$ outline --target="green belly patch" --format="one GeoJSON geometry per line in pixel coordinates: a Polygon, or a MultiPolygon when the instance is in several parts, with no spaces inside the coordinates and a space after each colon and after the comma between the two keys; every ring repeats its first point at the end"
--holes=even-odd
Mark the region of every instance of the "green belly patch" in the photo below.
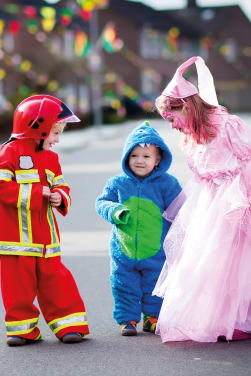
{"type": "Polygon", "coordinates": [[[130,258],[140,260],[154,256],[159,250],[161,246],[162,225],[162,214],[158,206],[150,200],[132,196],[122,204],[127,206],[130,211],[130,216],[127,224],[121,224],[117,226],[118,238],[123,253],[130,258]]]}

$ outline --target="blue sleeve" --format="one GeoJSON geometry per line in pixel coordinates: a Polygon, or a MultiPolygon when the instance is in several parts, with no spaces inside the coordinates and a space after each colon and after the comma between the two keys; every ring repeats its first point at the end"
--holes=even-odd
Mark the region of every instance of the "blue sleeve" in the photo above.
{"type": "Polygon", "coordinates": [[[115,224],[120,222],[116,217],[115,215],[118,210],[123,212],[124,206],[120,203],[119,202],[118,191],[114,182],[114,179],[109,179],[103,190],[102,194],[98,196],[95,203],[95,207],[97,212],[102,218],[106,220],[112,224],[115,224]]]}

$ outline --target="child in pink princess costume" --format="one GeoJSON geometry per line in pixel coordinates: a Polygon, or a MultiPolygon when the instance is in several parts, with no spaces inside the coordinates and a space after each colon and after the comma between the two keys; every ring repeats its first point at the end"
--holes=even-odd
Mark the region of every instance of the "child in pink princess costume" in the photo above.
{"type": "Polygon", "coordinates": [[[239,117],[229,114],[227,110],[218,104],[212,76],[202,57],[192,57],[178,68],[173,78],[156,101],[156,106],[162,117],[170,122],[173,128],[178,130],[184,134],[183,148],[187,158],[187,162],[193,173],[193,177],[181,193],[169,207],[164,214],[167,219],[175,218],[164,242],[166,260],[152,295],[164,298],[157,325],[156,333],[160,335],[163,342],[192,340],[202,342],[215,342],[219,340],[234,340],[251,338],[251,194],[251,127],[244,123],[239,117]],[[195,62],[198,76],[198,89],[183,77],[184,71],[195,62]],[[174,216],[178,210],[178,216],[174,216]]]}

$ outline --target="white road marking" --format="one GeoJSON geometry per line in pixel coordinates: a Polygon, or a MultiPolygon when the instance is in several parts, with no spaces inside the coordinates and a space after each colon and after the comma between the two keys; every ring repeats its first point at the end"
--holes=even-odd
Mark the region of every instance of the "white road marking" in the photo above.
{"type": "Polygon", "coordinates": [[[95,255],[104,254],[109,255],[109,245],[110,231],[89,231],[77,232],[71,231],[73,232],[62,232],[60,236],[61,238],[61,249],[63,255],[69,255],[90,254],[95,255]]]}
{"type": "Polygon", "coordinates": [[[121,165],[119,161],[115,161],[117,162],[112,162],[93,164],[85,164],[87,163],[78,164],[62,165],[63,173],[70,173],[74,174],[83,173],[105,173],[109,172],[114,173],[119,173],[121,170],[121,165]]]}

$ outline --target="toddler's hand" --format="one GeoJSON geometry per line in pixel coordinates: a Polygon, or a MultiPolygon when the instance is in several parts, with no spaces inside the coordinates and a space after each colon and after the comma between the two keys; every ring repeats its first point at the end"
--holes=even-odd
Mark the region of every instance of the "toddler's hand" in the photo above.
{"type": "Polygon", "coordinates": [[[45,197],[49,198],[51,194],[50,190],[48,186],[43,186],[42,196],[43,195],[45,197]]]}
{"type": "Polygon", "coordinates": [[[57,192],[52,192],[50,195],[50,201],[52,205],[53,206],[57,207],[61,205],[62,201],[62,196],[57,192]]]}

